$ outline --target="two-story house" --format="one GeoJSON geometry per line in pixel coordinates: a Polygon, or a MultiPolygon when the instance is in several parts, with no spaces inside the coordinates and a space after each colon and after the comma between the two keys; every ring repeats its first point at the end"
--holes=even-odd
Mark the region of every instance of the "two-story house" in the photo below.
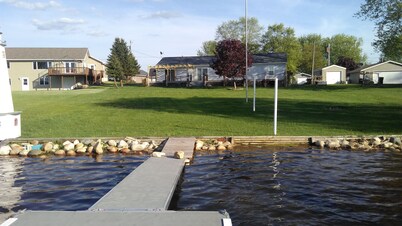
{"type": "Polygon", "coordinates": [[[36,89],[71,89],[77,83],[87,84],[90,85],[100,82],[105,79],[105,64],[101,61],[91,56],[89,52],[88,48],[6,48],[7,63],[10,79],[11,89],[15,91],[26,91],[36,89]]]}

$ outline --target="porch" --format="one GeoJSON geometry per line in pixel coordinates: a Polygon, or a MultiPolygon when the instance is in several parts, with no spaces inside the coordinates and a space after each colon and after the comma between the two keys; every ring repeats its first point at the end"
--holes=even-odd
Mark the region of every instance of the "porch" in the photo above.
{"type": "Polygon", "coordinates": [[[67,89],[75,84],[79,82],[87,85],[91,85],[101,83],[102,79],[104,76],[104,70],[97,70],[84,67],[49,67],[48,72],[48,76],[52,79],[49,79],[49,88],[52,89],[52,88],[67,89]],[[57,82],[56,84],[52,84],[52,80],[57,82]]]}

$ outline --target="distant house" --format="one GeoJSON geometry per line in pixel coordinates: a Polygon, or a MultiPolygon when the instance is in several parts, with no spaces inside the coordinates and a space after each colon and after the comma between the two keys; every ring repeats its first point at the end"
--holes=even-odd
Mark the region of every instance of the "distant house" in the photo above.
{"type": "Polygon", "coordinates": [[[314,71],[313,80],[313,84],[342,84],[346,83],[346,69],[347,68],[336,65],[331,65],[326,67],[315,70],[314,71]]]}
{"type": "Polygon", "coordinates": [[[303,73],[298,73],[294,75],[294,79],[292,83],[295,84],[300,85],[307,84],[311,84],[311,78],[312,78],[311,74],[303,73]]]}
{"type": "Polygon", "coordinates": [[[358,84],[363,82],[363,78],[365,82],[371,82],[374,84],[402,84],[402,63],[397,62],[393,61],[388,61],[384,62],[370,65],[367,65],[349,72],[349,79],[350,83],[358,84]]]}
{"type": "MultiPolygon", "coordinates": [[[[149,76],[152,83],[163,83],[167,86],[170,84],[184,84],[198,86],[215,83],[223,83],[223,77],[216,74],[214,70],[210,66],[216,58],[213,56],[189,56],[187,57],[164,57],[154,66],[150,68],[149,76]]],[[[253,55],[253,63],[248,73],[248,79],[252,80],[255,76],[257,81],[270,81],[275,79],[275,77],[284,82],[286,78],[287,55],[284,53],[270,53],[264,54],[253,55]]]]}
{"type": "Polygon", "coordinates": [[[34,89],[71,89],[73,85],[79,82],[83,84],[93,84],[100,81],[105,78],[105,64],[101,61],[91,56],[89,52],[88,48],[6,48],[7,65],[9,70],[10,80],[12,90],[22,91],[26,91],[34,89]]]}

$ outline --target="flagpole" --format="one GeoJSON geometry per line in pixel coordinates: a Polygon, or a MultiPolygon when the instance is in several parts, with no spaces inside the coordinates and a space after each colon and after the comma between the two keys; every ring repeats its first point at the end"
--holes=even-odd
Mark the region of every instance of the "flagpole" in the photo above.
{"type": "Polygon", "coordinates": [[[246,48],[245,53],[246,69],[245,76],[246,78],[245,77],[246,88],[245,86],[246,92],[246,102],[248,102],[248,69],[248,35],[247,28],[248,30],[247,13],[247,0],[245,0],[245,48],[246,48]]]}

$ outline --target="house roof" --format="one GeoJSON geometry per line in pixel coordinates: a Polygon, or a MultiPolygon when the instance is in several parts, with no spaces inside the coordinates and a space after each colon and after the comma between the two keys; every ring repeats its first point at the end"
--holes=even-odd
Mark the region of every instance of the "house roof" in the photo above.
{"type": "MultiPolygon", "coordinates": [[[[160,60],[157,64],[158,65],[209,65],[213,63],[213,61],[217,58],[214,56],[184,56],[180,57],[165,57],[160,60]]],[[[287,54],[285,53],[270,53],[266,54],[257,54],[253,55],[253,63],[286,63],[287,61],[287,54]]]]}
{"type": "Polygon", "coordinates": [[[21,48],[7,47],[6,50],[7,59],[10,60],[80,60],[84,59],[87,53],[89,54],[88,48],[21,48]]]}
{"type": "Polygon", "coordinates": [[[389,61],[382,62],[374,64],[366,65],[351,71],[348,73],[356,73],[358,72],[367,70],[372,68],[378,66],[388,63],[396,64],[397,65],[402,66],[402,63],[401,63],[394,61],[389,60],[389,61]]]}
{"type": "Polygon", "coordinates": [[[333,65],[328,66],[323,68],[318,68],[314,70],[313,74],[318,76],[321,75],[322,75],[322,71],[329,68],[334,67],[335,67],[343,69],[347,70],[346,69],[345,67],[344,67],[333,64],[333,65]]]}

